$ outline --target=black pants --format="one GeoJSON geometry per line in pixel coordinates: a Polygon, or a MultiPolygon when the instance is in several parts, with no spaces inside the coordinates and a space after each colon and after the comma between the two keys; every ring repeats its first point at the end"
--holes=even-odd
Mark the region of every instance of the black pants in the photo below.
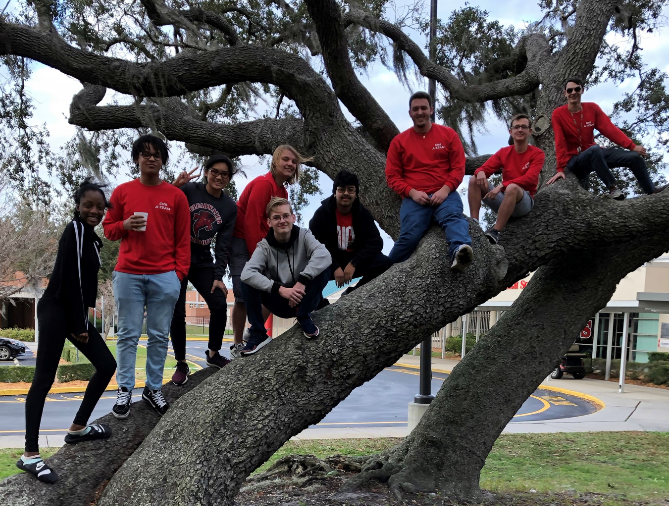
{"type": "MultiPolygon", "coordinates": [[[[377,254],[369,265],[363,268],[355,268],[354,277],[363,277],[355,286],[350,288],[350,292],[362,286],[382,274],[392,266],[393,262],[385,255],[381,253],[377,254]]],[[[351,255],[351,258],[347,259],[345,257],[337,259],[342,269],[345,269],[353,255],[351,255]],[[338,260],[344,260],[341,262],[338,260]]],[[[335,280],[334,271],[332,271],[330,279],[335,280]]]]}
{"type": "Polygon", "coordinates": [[[73,345],[89,360],[96,370],[90,380],[80,407],[74,419],[74,424],[86,425],[98,401],[108,385],[116,369],[116,361],[102,338],[93,325],[89,322],[88,332],[89,338],[86,344],[71,338],[64,317],[66,310],[62,303],[52,298],[44,297],[39,300],[37,310],[39,337],[35,373],[26,401],[26,452],[38,452],[39,429],[46,397],[54,381],[58,365],[66,339],[70,339],[73,345]]]}
{"type": "Polygon", "coordinates": [[[213,351],[221,350],[227,317],[227,304],[226,297],[222,290],[218,289],[211,293],[214,280],[214,266],[201,267],[191,266],[187,277],[182,281],[180,295],[175,307],[171,325],[170,334],[176,360],[186,360],[186,293],[189,280],[206,303],[210,311],[209,334],[209,349],[213,351]]]}

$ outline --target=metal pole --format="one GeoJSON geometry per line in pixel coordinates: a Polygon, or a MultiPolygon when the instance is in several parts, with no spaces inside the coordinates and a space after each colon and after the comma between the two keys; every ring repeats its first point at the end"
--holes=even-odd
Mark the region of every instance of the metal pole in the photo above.
{"type": "Polygon", "coordinates": [[[478,344],[481,329],[482,317],[483,316],[481,312],[477,312],[476,315],[476,341],[478,344]]]}
{"type": "Polygon", "coordinates": [[[464,359],[466,352],[466,345],[467,323],[467,315],[462,315],[462,341],[461,354],[461,358],[464,359]]]}
{"type": "Polygon", "coordinates": [[[596,357],[596,353],[598,340],[598,333],[600,316],[598,312],[595,317],[595,320],[593,332],[593,343],[592,356],[591,354],[593,361],[596,357]]]}
{"type": "Polygon", "coordinates": [[[611,365],[612,355],[613,333],[614,329],[614,324],[615,314],[610,312],[609,317],[608,337],[607,344],[606,366],[605,375],[605,379],[607,382],[610,378],[611,365]]]}
{"type": "MultiPolygon", "coordinates": [[[[419,394],[415,396],[414,401],[419,404],[430,404],[434,396],[431,395],[431,375],[432,377],[431,363],[432,339],[430,335],[421,343],[420,366],[420,387],[419,394]]],[[[434,61],[436,54],[436,49],[434,46],[433,41],[436,35],[437,5],[437,0],[431,0],[430,36],[429,41],[430,50],[429,51],[430,59],[434,61]]],[[[432,78],[429,83],[429,92],[433,109],[435,104],[436,90],[436,82],[432,78]]],[[[430,120],[435,121],[434,108],[430,120]]]]}
{"type": "Polygon", "coordinates": [[[625,311],[624,315],[623,330],[622,342],[621,355],[620,372],[619,381],[619,393],[624,393],[625,377],[626,370],[627,352],[628,331],[629,317],[629,313],[625,311]]]}

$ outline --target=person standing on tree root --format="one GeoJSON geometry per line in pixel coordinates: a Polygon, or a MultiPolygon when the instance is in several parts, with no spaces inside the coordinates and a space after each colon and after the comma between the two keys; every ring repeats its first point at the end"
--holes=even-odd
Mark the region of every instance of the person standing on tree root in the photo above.
{"type": "Polygon", "coordinates": [[[509,132],[515,144],[501,149],[476,170],[469,182],[468,197],[471,216],[478,224],[481,201],[497,214],[496,224],[484,233],[491,244],[497,244],[500,238],[500,233],[510,217],[516,218],[526,215],[532,210],[540,173],[546,157],[541,149],[527,143],[532,132],[529,117],[524,114],[518,114],[511,119],[509,132]],[[494,188],[486,179],[502,168],[502,183],[494,188]]]}
{"type": "Polygon", "coordinates": [[[619,201],[626,197],[616,186],[616,179],[609,168],[626,167],[631,169],[643,191],[648,194],[655,193],[665,188],[656,188],[650,177],[643,157],[647,156],[646,148],[638,146],[613,124],[610,119],[596,103],[582,102],[583,84],[580,79],[572,78],[566,82],[564,93],[568,103],[556,109],[552,115],[552,124],[554,132],[557,163],[557,173],[546,182],[547,186],[565,177],[565,170],[572,172],[579,180],[582,187],[587,190],[589,186],[589,174],[594,171],[609,191],[609,197],[619,201]],[[611,141],[628,150],[617,148],[602,148],[594,142],[594,128],[611,141]]]}
{"type": "Polygon", "coordinates": [[[169,338],[169,330],[176,302],[179,296],[182,280],[187,276],[190,263],[190,215],[186,195],[171,184],[160,180],[160,170],[168,159],[168,150],[162,139],[152,135],[144,135],[137,139],[132,145],[132,159],[139,166],[140,178],[117,186],[111,197],[112,208],[103,222],[105,236],[110,240],[121,240],[118,258],[113,275],[113,290],[118,311],[117,372],[117,399],[112,411],[116,418],[124,419],[129,416],[132,393],[135,383],[136,354],[146,309],[146,331],[148,338],[146,349],[146,384],[142,397],[161,417],[170,408],[161,391],[169,338]]]}
{"type": "Polygon", "coordinates": [[[429,94],[417,91],[410,98],[409,114],[414,123],[413,127],[397,135],[392,141],[387,155],[386,178],[391,189],[403,197],[400,213],[401,227],[400,236],[388,256],[393,263],[402,262],[409,258],[434,219],[442,226],[449,244],[449,255],[451,259],[451,269],[462,271],[472,263],[473,256],[468,220],[464,217],[462,202],[457,190],[465,175],[465,155],[461,140],[452,128],[431,123],[433,108],[429,94]]]}
{"type": "Polygon", "coordinates": [[[355,287],[347,288],[346,294],[370,281],[387,270],[392,264],[389,258],[382,254],[383,242],[372,215],[360,202],[357,196],[359,192],[359,181],[357,175],[345,170],[340,170],[334,179],[332,196],[322,201],[322,205],[315,213],[308,226],[315,238],[325,246],[332,257],[331,278],[335,280],[337,286],[341,287],[348,283],[355,277],[362,277],[355,287]]]}
{"type": "MultiPolygon", "coordinates": [[[[232,358],[238,358],[244,345],[242,341],[248,338],[248,330],[244,332],[247,316],[240,280],[242,270],[259,243],[267,235],[269,228],[266,215],[266,206],[273,197],[289,198],[285,185],[298,182],[300,165],[312,159],[303,156],[291,145],[280,145],[274,150],[270,170],[267,174],[255,178],[246,186],[237,203],[238,209],[236,222],[233,234],[230,267],[235,301],[232,312],[232,321],[234,342],[230,352],[232,358]]],[[[264,321],[269,317],[269,312],[263,309],[264,321]]]]}
{"type": "Polygon", "coordinates": [[[310,230],[294,226],[296,219],[289,201],[283,198],[272,198],[266,209],[267,221],[270,228],[265,238],[259,242],[253,254],[241,273],[242,289],[249,320],[251,326],[249,340],[241,352],[242,356],[252,355],[271,342],[271,338],[266,333],[262,311],[262,306],[266,307],[271,313],[283,318],[296,318],[306,338],[311,340],[319,336],[319,330],[311,318],[311,314],[320,304],[323,290],[330,278],[329,267],[331,263],[331,257],[325,246],[316,240],[310,230]]]}
{"type": "Polygon", "coordinates": [[[174,353],[177,361],[176,369],[172,377],[172,381],[176,386],[186,383],[190,371],[186,361],[186,293],[189,280],[205,301],[210,313],[208,350],[205,354],[207,366],[221,368],[229,363],[228,359],[220,355],[227,317],[227,288],[222,280],[230,258],[230,246],[237,213],[236,203],[222,191],[228,185],[234,173],[231,160],[226,155],[218,154],[209,158],[205,164],[204,169],[206,184],[190,181],[199,176],[194,174],[197,168],[190,172],[182,172],[173,183],[175,187],[180,187],[188,199],[191,221],[190,230],[191,252],[191,264],[187,276],[181,282],[181,291],[175,308],[170,331],[174,353]],[[215,237],[215,263],[212,261],[211,244],[215,237]]]}
{"type": "Polygon", "coordinates": [[[74,218],[66,227],[60,239],[55,265],[48,285],[37,307],[39,337],[35,374],[26,401],[26,435],[25,452],[16,464],[18,468],[34,475],[42,482],[53,483],[58,480],[56,473],[40,458],[38,445],[39,429],[46,397],[54,381],[65,340],[69,339],[95,367],[95,372],[89,382],[80,407],[65,438],[65,442],[71,444],[92,440],[109,438],[112,434],[110,426],[97,424],[87,425],[88,419],[116,370],[116,363],[104,340],[88,319],[89,308],[95,307],[97,295],[97,276],[100,265],[99,251],[103,244],[93,229],[100,223],[109,204],[100,185],[92,183],[88,178],[80,186],[75,195],[76,210],[74,218]]]}

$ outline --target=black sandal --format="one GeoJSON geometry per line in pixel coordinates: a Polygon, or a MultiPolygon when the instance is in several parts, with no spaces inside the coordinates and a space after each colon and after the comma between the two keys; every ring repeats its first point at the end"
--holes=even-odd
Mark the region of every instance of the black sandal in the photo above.
{"type": "Polygon", "coordinates": [[[34,475],[38,480],[48,484],[52,484],[58,481],[58,476],[46,463],[41,457],[35,457],[32,459],[40,459],[38,461],[26,463],[20,458],[15,465],[21,470],[34,475]]]}
{"type": "Polygon", "coordinates": [[[88,426],[90,429],[87,433],[80,435],[69,433],[64,438],[65,443],[71,444],[75,444],[86,441],[101,439],[107,439],[111,437],[112,433],[112,429],[108,425],[98,424],[93,424],[88,426]]]}

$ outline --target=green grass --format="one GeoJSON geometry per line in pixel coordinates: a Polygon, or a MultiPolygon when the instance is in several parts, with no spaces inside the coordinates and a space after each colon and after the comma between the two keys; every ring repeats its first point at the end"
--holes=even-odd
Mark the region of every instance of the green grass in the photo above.
{"type": "MultiPolygon", "coordinates": [[[[481,487],[495,492],[517,492],[560,493],[565,492],[606,494],[607,498],[597,497],[602,506],[630,506],[632,501],[650,505],[660,504],[669,497],[669,433],[625,433],[605,432],[607,433],[517,434],[501,436],[493,448],[481,473],[481,487]]],[[[290,441],[277,451],[257,472],[263,471],[282,456],[293,454],[312,454],[322,458],[337,454],[353,456],[374,454],[396,445],[401,439],[380,438],[376,439],[315,440],[290,441]]],[[[20,471],[13,466],[22,450],[0,450],[0,479],[20,471]]],[[[54,450],[42,450],[42,455],[51,455],[54,450]]]]}
{"type": "MultiPolygon", "coordinates": [[[[23,449],[0,449],[0,480],[15,474],[21,472],[16,466],[16,462],[23,453],[23,449]]],[[[40,450],[40,454],[43,458],[47,458],[54,454],[59,448],[44,448],[40,450]]]]}

